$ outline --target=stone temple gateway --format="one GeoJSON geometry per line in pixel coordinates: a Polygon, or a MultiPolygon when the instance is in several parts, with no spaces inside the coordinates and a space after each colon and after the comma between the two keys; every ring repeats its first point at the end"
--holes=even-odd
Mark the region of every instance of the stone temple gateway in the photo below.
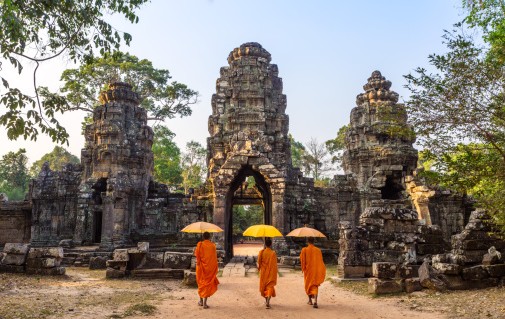
{"type": "MultiPolygon", "coordinates": [[[[63,240],[70,240],[77,245],[98,244],[103,251],[135,245],[138,241],[148,241],[152,247],[181,247],[194,245],[196,238],[179,233],[185,225],[198,220],[212,221],[225,229],[225,234],[215,237],[228,258],[233,257],[232,228],[234,205],[262,205],[264,210],[264,222],[275,226],[285,234],[292,229],[307,224],[320,230],[328,236],[328,240],[321,243],[326,259],[335,262],[339,256],[339,265],[347,265],[350,274],[366,275],[373,261],[395,260],[409,253],[419,256],[444,252],[453,235],[462,231],[469,219],[473,204],[465,197],[451,192],[428,188],[416,177],[417,151],[412,147],[415,139],[403,105],[398,102],[398,94],[391,90],[392,83],[375,70],[356,99],[356,106],[351,112],[343,163],[345,174],[335,176],[327,188],[315,187],[312,178],[304,177],[299,168],[293,167],[289,138],[289,119],[286,113],[287,100],[277,65],[271,63],[271,54],[259,44],[251,42],[234,49],[228,56],[228,66],[221,68],[212,100],[212,114],[209,118],[208,157],[208,177],[204,186],[187,196],[169,193],[168,187],[153,180],[152,130],[147,124],[146,112],[139,105],[139,97],[127,83],[115,83],[100,96],[101,106],[95,109],[92,123],[86,127],[80,165],[67,165],[60,171],[53,171],[46,165],[32,183],[26,202],[0,202],[0,245],[10,242],[30,242],[32,246],[56,246],[63,240]],[[364,242],[369,253],[365,259],[356,253],[364,242]],[[254,177],[255,187],[246,187],[248,177],[254,177]],[[417,239],[428,237],[434,242],[421,242],[417,239]],[[367,231],[367,236],[360,233],[360,226],[367,231]]],[[[298,248],[296,241],[284,239],[274,242],[281,255],[298,248]]]]}

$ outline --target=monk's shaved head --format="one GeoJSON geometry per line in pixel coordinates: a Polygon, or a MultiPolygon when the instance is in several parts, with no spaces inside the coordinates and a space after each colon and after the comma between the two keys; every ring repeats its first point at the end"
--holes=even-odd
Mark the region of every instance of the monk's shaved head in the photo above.
{"type": "Polygon", "coordinates": [[[307,240],[308,243],[313,244],[314,244],[315,238],[313,237],[308,237],[307,240]]]}
{"type": "Polygon", "coordinates": [[[210,239],[210,233],[208,232],[204,232],[203,234],[203,238],[206,240],[210,239]]]}
{"type": "Polygon", "coordinates": [[[265,246],[267,247],[271,247],[272,243],[272,239],[270,237],[266,237],[265,240],[265,246]]]}

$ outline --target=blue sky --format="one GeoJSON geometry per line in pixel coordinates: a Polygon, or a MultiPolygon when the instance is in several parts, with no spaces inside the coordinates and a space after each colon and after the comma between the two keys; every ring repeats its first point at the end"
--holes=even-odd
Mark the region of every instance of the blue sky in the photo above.
{"type": "MultiPolygon", "coordinates": [[[[374,70],[380,70],[393,84],[392,89],[399,93],[403,100],[408,99],[408,93],[403,87],[405,83],[403,76],[419,66],[428,67],[428,55],[435,52],[444,52],[441,35],[444,29],[449,29],[465,15],[458,0],[312,1],[274,1],[188,0],[184,1],[154,0],[139,11],[140,22],[133,26],[116,17],[112,19],[114,26],[133,35],[132,45],[122,49],[142,58],[147,58],[158,68],[169,69],[174,79],[200,92],[200,102],[195,106],[191,117],[166,121],[167,126],[177,134],[175,140],[182,149],[187,141],[194,140],[204,144],[208,135],[207,120],[211,112],[210,98],[215,91],[215,82],[219,75],[220,67],[227,65],[227,56],[232,49],[245,42],[258,42],[272,54],[272,63],[277,64],[284,83],[284,92],[287,96],[287,113],[290,118],[290,131],[296,139],[305,144],[312,136],[322,142],[334,137],[339,128],[349,122],[350,111],[355,105],[355,96],[363,91],[362,86],[374,70]]],[[[31,161],[35,161],[54,147],[50,139],[41,137],[37,142],[8,141],[5,134],[0,134],[0,155],[20,147],[26,147],[31,161]]],[[[80,130],[81,114],[76,113],[62,118],[71,135],[69,150],[79,156],[84,143],[80,130]]],[[[40,83],[57,89],[59,74],[66,68],[73,67],[67,62],[60,60],[46,64],[39,73],[40,83]]],[[[25,77],[13,82],[23,86],[29,77],[27,71],[25,77]]]]}

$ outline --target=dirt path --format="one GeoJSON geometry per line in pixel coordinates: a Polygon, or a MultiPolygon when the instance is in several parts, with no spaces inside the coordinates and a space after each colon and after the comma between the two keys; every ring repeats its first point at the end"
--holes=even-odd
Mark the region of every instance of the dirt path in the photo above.
{"type": "MultiPolygon", "coordinates": [[[[258,293],[258,278],[255,274],[240,278],[235,277],[219,278],[221,283],[218,292],[208,300],[210,308],[205,310],[197,306],[197,292],[193,289],[183,289],[172,293],[173,298],[164,300],[156,304],[157,308],[156,314],[149,318],[194,318],[201,317],[226,319],[231,318],[319,318],[337,318],[342,319],[351,318],[356,319],[383,318],[394,319],[407,318],[411,319],[422,318],[446,318],[441,314],[411,311],[396,305],[394,300],[374,299],[357,295],[337,287],[328,282],[324,283],[320,288],[319,309],[314,309],[306,304],[306,296],[303,290],[303,278],[301,272],[289,272],[280,277],[276,288],[277,297],[272,299],[272,309],[264,309],[263,300],[258,293]]],[[[140,319],[146,317],[131,317],[140,319]]]]}

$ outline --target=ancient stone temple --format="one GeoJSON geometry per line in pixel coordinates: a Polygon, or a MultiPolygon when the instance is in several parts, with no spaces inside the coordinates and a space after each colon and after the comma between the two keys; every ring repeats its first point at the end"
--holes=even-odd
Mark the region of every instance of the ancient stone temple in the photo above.
{"type": "Polygon", "coordinates": [[[261,200],[264,208],[264,223],[276,225],[280,230],[285,230],[284,217],[284,198],[288,168],[291,163],[290,148],[288,137],[288,117],[285,113],[286,105],[286,97],[282,92],[282,79],[278,77],[278,66],[270,63],[271,55],[257,43],[245,43],[231,52],[228,57],[229,66],[222,67],[216,86],[217,93],[212,96],[212,114],[209,118],[208,159],[209,180],[213,187],[214,205],[213,220],[225,229],[225,243],[230,251],[231,240],[232,206],[239,200],[244,204],[253,204],[234,194],[249,176],[254,176],[256,183],[257,195],[255,199],[261,200]]]}
{"type": "Polygon", "coordinates": [[[92,124],[87,125],[85,131],[85,145],[81,153],[81,165],[67,165],[60,171],[52,171],[46,164],[31,186],[30,200],[33,206],[31,225],[32,231],[31,240],[32,246],[55,246],[63,239],[70,239],[78,245],[99,244],[101,248],[107,250],[130,245],[148,236],[154,242],[159,241],[163,244],[167,244],[166,239],[176,237],[178,232],[177,213],[184,213],[190,220],[198,210],[191,205],[183,206],[182,196],[169,194],[166,186],[153,181],[153,156],[152,149],[153,131],[147,124],[147,112],[139,106],[139,95],[131,90],[131,85],[124,83],[114,83],[100,97],[101,105],[94,109],[92,124]]]}
{"type": "MultiPolygon", "coordinates": [[[[200,220],[215,222],[226,231],[214,238],[229,259],[233,254],[233,207],[237,205],[260,205],[263,209],[263,222],[277,227],[283,234],[306,224],[323,232],[329,239],[321,243],[326,261],[335,262],[338,258],[345,274],[364,276],[368,274],[373,261],[389,261],[416,255],[436,254],[447,248],[451,236],[463,230],[471,210],[471,204],[462,196],[426,187],[416,175],[417,151],[413,148],[414,136],[404,106],[398,102],[398,94],[391,90],[392,83],[375,70],[356,99],[356,106],[351,113],[343,165],[346,174],[335,176],[327,188],[315,187],[313,179],[303,176],[300,169],[292,166],[290,144],[288,137],[289,121],[286,113],[287,103],[277,65],[271,63],[271,54],[258,43],[248,42],[232,50],[228,57],[228,66],[221,68],[212,100],[212,114],[209,118],[208,157],[208,178],[204,186],[190,195],[171,194],[166,186],[153,180],[152,130],[147,124],[146,111],[139,106],[139,98],[127,83],[115,83],[100,96],[101,104],[93,113],[93,122],[85,128],[86,144],[81,152],[81,165],[67,165],[58,171],[45,166],[32,184],[26,202],[0,202],[0,226],[9,236],[0,236],[1,246],[11,238],[17,241],[30,241],[33,246],[56,246],[63,240],[70,240],[77,245],[98,244],[103,251],[133,245],[140,241],[148,241],[151,247],[191,247],[198,238],[179,233],[185,225],[200,220]],[[255,186],[248,185],[253,177],[255,186]]],[[[302,243],[288,238],[275,241],[274,245],[280,254],[296,253],[302,243]]]]}
{"type": "Polygon", "coordinates": [[[346,174],[351,174],[356,181],[356,187],[361,190],[372,193],[367,199],[384,199],[399,200],[407,197],[404,179],[406,175],[411,175],[417,166],[417,151],[412,146],[415,140],[413,131],[407,123],[407,116],[404,105],[398,103],[398,94],[390,89],[392,83],[384,78],[379,71],[374,71],[371,76],[363,87],[365,92],[358,95],[356,99],[356,106],[351,112],[349,128],[346,137],[346,150],[343,156],[343,167],[346,174]]]}

